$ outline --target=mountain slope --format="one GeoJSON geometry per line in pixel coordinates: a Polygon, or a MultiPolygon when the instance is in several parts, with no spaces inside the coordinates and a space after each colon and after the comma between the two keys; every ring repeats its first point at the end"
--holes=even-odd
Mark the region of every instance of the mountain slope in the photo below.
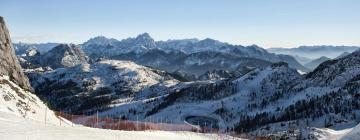
{"type": "MultiPolygon", "coordinates": [[[[249,106],[250,110],[245,112],[238,123],[237,131],[252,131],[258,135],[262,135],[267,134],[272,131],[285,131],[291,128],[278,122],[286,122],[297,128],[312,126],[313,127],[323,127],[336,128],[340,126],[350,126],[355,124],[360,120],[356,117],[360,112],[359,104],[360,82],[360,56],[360,51],[356,51],[351,54],[343,58],[327,61],[323,63],[312,72],[303,77],[295,76],[275,76],[273,80],[285,82],[284,84],[265,84],[269,82],[262,82],[248,83],[248,85],[258,85],[254,88],[242,87],[242,93],[253,93],[257,102],[254,104],[250,102],[249,106]],[[286,82],[288,77],[300,77],[293,80],[286,82]],[[247,129],[249,126],[262,127],[258,129],[247,129]]],[[[262,73],[266,73],[264,70],[251,75],[255,77],[250,77],[250,81],[259,81],[258,78],[264,77],[262,73]]],[[[245,82],[247,78],[245,76],[239,79],[241,82],[245,82]]],[[[298,133],[297,135],[302,135],[298,133]]]]}
{"type": "Polygon", "coordinates": [[[0,96],[3,98],[0,98],[0,113],[5,113],[10,114],[14,116],[22,117],[38,121],[44,122],[45,118],[46,119],[46,123],[51,124],[58,124],[59,120],[52,111],[48,109],[46,105],[36,96],[32,93],[28,91],[23,89],[11,81],[10,81],[8,76],[6,76],[2,75],[1,77],[0,75],[0,96]]]}
{"type": "Polygon", "coordinates": [[[314,70],[317,66],[326,61],[331,60],[331,59],[324,56],[321,57],[316,59],[311,61],[311,62],[308,63],[304,65],[306,67],[310,69],[310,70],[314,70]]]}
{"type": "Polygon", "coordinates": [[[36,55],[25,55],[19,56],[20,58],[22,67],[27,69],[31,69],[41,67],[48,67],[52,69],[54,69],[66,67],[72,67],[81,64],[88,63],[89,59],[81,49],[73,44],[60,44],[49,51],[45,53],[42,54],[36,53],[36,55]]]}
{"type": "Polygon", "coordinates": [[[358,50],[346,56],[341,58],[328,61],[325,62],[321,64],[313,71],[307,75],[306,74],[307,79],[311,81],[313,83],[319,85],[323,85],[338,86],[343,85],[352,80],[359,80],[355,78],[360,74],[360,50],[358,50]]]}
{"type": "Polygon", "coordinates": [[[165,72],[138,65],[132,62],[126,61],[104,60],[93,64],[84,64],[74,67],[59,69],[42,74],[36,73],[29,73],[28,76],[30,77],[32,85],[35,88],[38,95],[51,103],[54,109],[58,110],[62,109],[72,113],[81,113],[85,111],[91,112],[97,109],[106,109],[111,106],[108,105],[120,103],[124,100],[132,100],[132,98],[147,98],[161,95],[166,93],[167,87],[172,86],[179,82],[165,72]]]}
{"type": "Polygon", "coordinates": [[[352,53],[346,52],[345,52],[335,58],[336,59],[338,59],[348,55],[352,53]]]}
{"type": "Polygon", "coordinates": [[[64,67],[71,67],[88,62],[88,58],[80,48],[72,44],[62,44],[57,46],[48,52],[42,55],[40,59],[38,59],[38,60],[42,66],[49,66],[54,69],[64,67]]]}
{"type": "Polygon", "coordinates": [[[351,129],[351,131],[345,134],[341,137],[341,140],[355,140],[359,139],[360,135],[360,124],[351,129]]]}

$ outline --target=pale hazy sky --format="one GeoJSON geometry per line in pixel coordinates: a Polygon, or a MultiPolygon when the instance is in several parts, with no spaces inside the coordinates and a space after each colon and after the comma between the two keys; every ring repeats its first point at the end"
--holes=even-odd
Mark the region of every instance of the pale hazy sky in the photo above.
{"type": "Polygon", "coordinates": [[[256,44],[266,48],[273,47],[295,47],[301,45],[355,45],[360,46],[360,0],[0,0],[0,16],[4,16],[14,42],[52,42],[81,43],[94,36],[102,35],[118,39],[133,37],[140,33],[147,32],[156,40],[195,38],[203,39],[208,37],[233,44],[247,45],[256,44]]]}

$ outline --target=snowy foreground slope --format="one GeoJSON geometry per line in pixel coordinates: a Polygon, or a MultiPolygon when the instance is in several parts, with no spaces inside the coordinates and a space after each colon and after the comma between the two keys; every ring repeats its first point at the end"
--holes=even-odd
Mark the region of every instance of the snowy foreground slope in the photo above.
{"type": "Polygon", "coordinates": [[[318,128],[314,129],[311,133],[312,133],[315,135],[317,135],[317,139],[322,140],[356,140],[360,139],[360,125],[358,125],[352,128],[349,128],[340,130],[336,130],[324,128],[318,128]]]}
{"type": "Polygon", "coordinates": [[[348,132],[343,136],[340,138],[343,140],[358,140],[360,137],[360,125],[357,125],[357,126],[351,129],[350,130],[349,128],[350,132],[348,132]]]}
{"type": "Polygon", "coordinates": [[[16,140],[64,140],[62,139],[71,140],[135,140],[133,139],[140,140],[203,140],[226,139],[235,139],[228,136],[223,135],[209,134],[205,134],[189,132],[177,132],[155,131],[120,131],[100,129],[91,128],[79,126],[69,127],[48,124],[46,125],[42,122],[37,121],[16,116],[8,113],[0,112],[0,140],[9,140],[7,139],[16,140]]]}
{"type": "Polygon", "coordinates": [[[48,108],[38,97],[28,91],[25,90],[20,87],[11,81],[10,81],[8,76],[0,76],[0,98],[0,110],[1,112],[5,112],[13,115],[13,116],[24,117],[34,120],[42,121],[45,122],[45,118],[48,124],[55,124],[59,122],[59,118],[55,116],[55,114],[50,110],[48,108]]]}

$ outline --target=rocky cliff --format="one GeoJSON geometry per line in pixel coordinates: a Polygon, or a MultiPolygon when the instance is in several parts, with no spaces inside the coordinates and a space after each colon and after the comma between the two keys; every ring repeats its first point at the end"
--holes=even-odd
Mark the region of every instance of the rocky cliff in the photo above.
{"type": "Polygon", "coordinates": [[[0,75],[6,75],[10,77],[10,80],[25,89],[31,89],[31,87],[27,78],[22,71],[21,67],[16,57],[14,49],[13,49],[8,30],[5,24],[3,17],[0,17],[0,67],[0,75]]]}

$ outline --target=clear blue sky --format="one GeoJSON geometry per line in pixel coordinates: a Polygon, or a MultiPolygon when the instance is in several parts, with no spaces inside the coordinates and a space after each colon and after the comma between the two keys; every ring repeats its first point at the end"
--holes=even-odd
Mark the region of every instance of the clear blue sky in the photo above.
{"type": "Polygon", "coordinates": [[[208,37],[229,43],[246,45],[257,44],[263,47],[295,47],[301,45],[316,45],[321,44],[344,45],[360,45],[360,0],[0,0],[0,15],[4,17],[8,25],[13,41],[34,42],[67,42],[80,43],[94,36],[102,35],[118,39],[133,37],[140,33],[147,32],[156,40],[195,38],[202,39],[208,37]]]}

